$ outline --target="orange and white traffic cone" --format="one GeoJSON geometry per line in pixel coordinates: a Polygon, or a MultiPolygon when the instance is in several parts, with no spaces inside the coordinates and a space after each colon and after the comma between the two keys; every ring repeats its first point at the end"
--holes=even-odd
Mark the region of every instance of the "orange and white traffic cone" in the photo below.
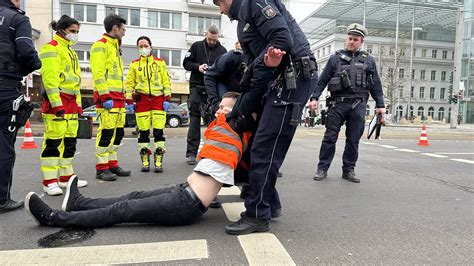
{"type": "Polygon", "coordinates": [[[423,124],[422,129],[421,135],[419,141],[417,145],[420,146],[430,146],[429,142],[428,144],[428,139],[426,130],[426,126],[424,125],[423,124]]]}
{"type": "Polygon", "coordinates": [[[30,123],[29,120],[28,120],[25,126],[24,133],[24,140],[23,144],[19,147],[22,149],[31,149],[38,148],[34,141],[30,123]]]}

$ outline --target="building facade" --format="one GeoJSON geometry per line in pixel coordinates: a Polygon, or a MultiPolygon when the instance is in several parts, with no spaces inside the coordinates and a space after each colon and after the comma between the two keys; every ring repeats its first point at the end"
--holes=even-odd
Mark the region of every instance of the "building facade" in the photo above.
{"type": "Polygon", "coordinates": [[[474,22],[474,0],[464,0],[464,29],[462,41],[461,75],[461,82],[463,85],[464,91],[460,100],[460,110],[461,118],[463,123],[474,123],[474,28],[473,30],[474,22]]]}
{"type": "Polygon", "coordinates": [[[43,44],[52,36],[48,26],[51,19],[57,20],[64,14],[76,18],[81,24],[78,44],[74,45],[80,61],[82,72],[82,85],[81,92],[83,96],[83,108],[93,104],[92,94],[93,85],[89,62],[90,56],[90,47],[95,41],[99,40],[104,32],[103,21],[108,14],[117,14],[127,19],[126,34],[122,41],[122,55],[127,74],[128,67],[131,61],[139,57],[136,47],[137,38],[144,35],[150,37],[153,44],[153,54],[162,59],[167,63],[172,85],[172,101],[178,103],[185,102],[189,96],[188,80],[190,75],[181,67],[184,56],[191,45],[195,41],[204,39],[204,33],[210,25],[216,25],[220,30],[220,42],[228,49],[232,49],[237,39],[236,34],[236,24],[231,23],[227,17],[220,14],[218,8],[209,0],[178,0],[174,1],[160,0],[151,1],[141,0],[132,1],[118,0],[105,0],[101,1],[87,0],[72,1],[64,0],[46,1],[51,3],[50,16],[44,14],[48,12],[47,4],[40,12],[38,6],[32,7],[30,16],[34,24],[40,25],[41,29],[46,28],[48,33],[43,35],[50,37],[43,44]]]}

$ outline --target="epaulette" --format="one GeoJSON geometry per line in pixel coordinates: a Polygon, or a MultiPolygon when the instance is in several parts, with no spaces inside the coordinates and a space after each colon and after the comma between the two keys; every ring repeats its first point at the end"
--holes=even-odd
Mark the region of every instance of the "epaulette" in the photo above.
{"type": "Polygon", "coordinates": [[[141,59],[139,58],[134,60],[133,59],[132,63],[137,62],[141,59]]]}
{"type": "Polygon", "coordinates": [[[101,38],[101,39],[97,41],[100,42],[106,43],[107,41],[107,39],[105,38],[101,38]]]}
{"type": "Polygon", "coordinates": [[[58,44],[59,43],[55,40],[51,40],[48,44],[52,45],[53,46],[57,46],[58,44]]]}
{"type": "Polygon", "coordinates": [[[162,59],[158,57],[154,57],[154,59],[158,61],[162,61],[162,59]]]}

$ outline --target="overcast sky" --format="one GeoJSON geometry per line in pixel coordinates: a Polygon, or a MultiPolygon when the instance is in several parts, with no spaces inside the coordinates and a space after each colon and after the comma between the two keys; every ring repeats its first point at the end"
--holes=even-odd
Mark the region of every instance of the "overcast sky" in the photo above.
{"type": "Polygon", "coordinates": [[[296,20],[298,22],[305,18],[318,8],[321,4],[325,2],[324,0],[289,0],[290,2],[288,6],[290,12],[296,20]]]}

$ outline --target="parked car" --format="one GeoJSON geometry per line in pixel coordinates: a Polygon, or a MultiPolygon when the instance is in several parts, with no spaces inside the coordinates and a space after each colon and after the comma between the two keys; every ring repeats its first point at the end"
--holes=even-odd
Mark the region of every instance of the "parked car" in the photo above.
{"type": "MultiPolygon", "coordinates": [[[[175,103],[171,103],[170,108],[167,113],[166,117],[167,121],[167,126],[174,128],[188,124],[189,118],[188,111],[182,107],[175,103]]],[[[133,108],[126,108],[126,116],[125,127],[136,127],[136,119],[133,108]]],[[[99,124],[95,105],[83,109],[83,116],[90,117],[92,118],[95,125],[99,124]]]]}

